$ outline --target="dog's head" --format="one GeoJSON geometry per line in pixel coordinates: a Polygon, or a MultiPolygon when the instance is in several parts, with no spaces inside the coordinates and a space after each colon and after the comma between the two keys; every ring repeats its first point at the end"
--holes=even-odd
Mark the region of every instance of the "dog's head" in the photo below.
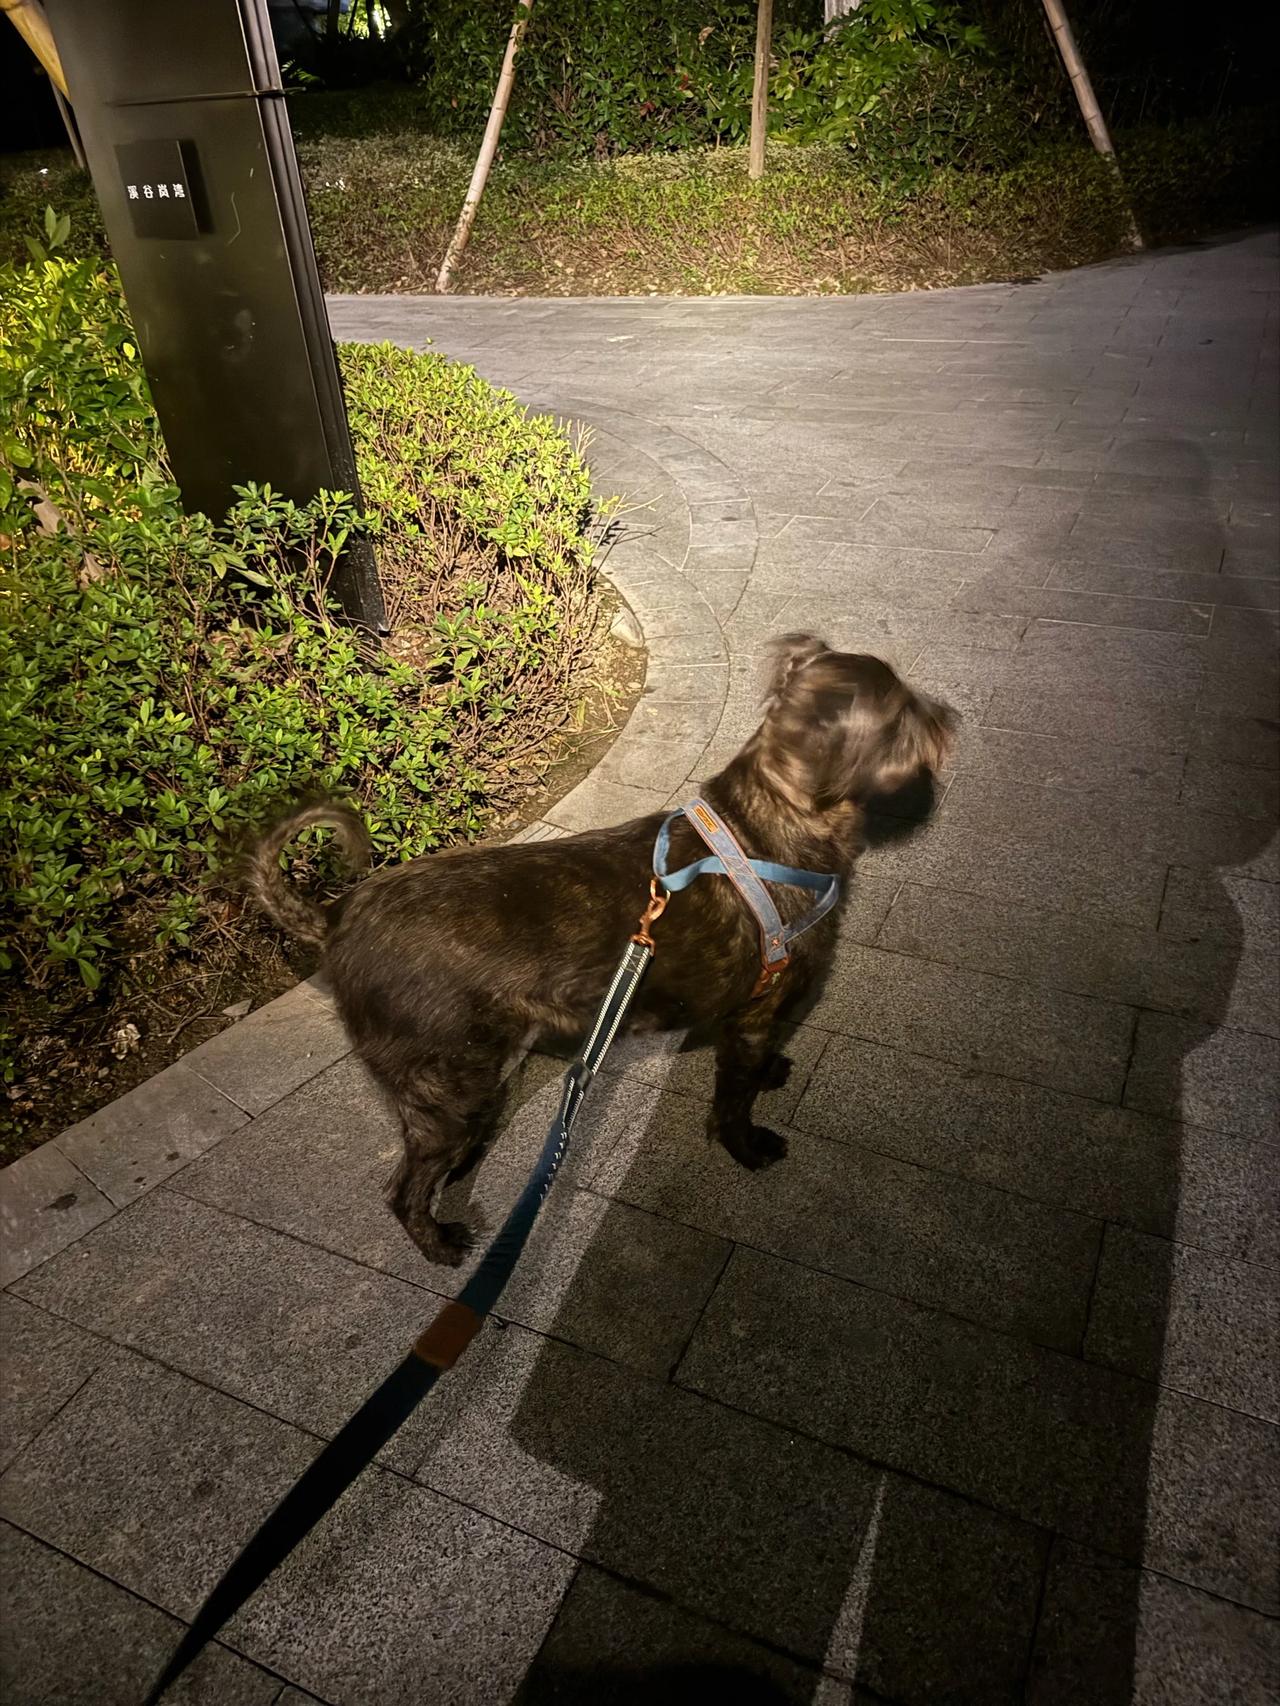
{"type": "Polygon", "coordinates": [[[925,772],[936,773],[947,759],[958,720],[953,709],[909,688],[890,666],[873,656],[835,651],[811,635],[791,635],[774,643],[764,722],[760,732],[760,757],[769,780],[797,809],[827,811],[845,802],[860,803],[873,796],[892,794],[925,772]]]}

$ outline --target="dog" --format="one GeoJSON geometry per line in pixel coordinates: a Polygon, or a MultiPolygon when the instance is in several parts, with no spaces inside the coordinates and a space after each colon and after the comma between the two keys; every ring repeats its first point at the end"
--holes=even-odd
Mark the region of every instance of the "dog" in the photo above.
{"type": "MultiPolygon", "coordinates": [[[[552,841],[466,849],[429,855],[375,873],[325,908],[289,883],[280,868],[283,848],[305,826],[329,826],[353,870],[368,866],[370,839],[355,812],[328,801],[296,809],[261,837],[241,865],[242,882],[256,905],[286,931],[323,949],[323,964],[356,1051],[396,1106],[405,1150],[386,1188],[390,1207],[427,1261],[455,1267],[471,1245],[465,1223],[439,1223],[432,1209],[442,1185],[469,1172],[493,1135],[506,1078],[532,1046],[573,1043],[584,1036],[647,899],[660,814],[552,841]]],[[[703,790],[748,855],[847,880],[861,847],[865,803],[942,768],[957,720],[950,708],[910,689],[887,664],[870,656],[841,652],[806,634],[775,642],[762,722],[739,753],[703,790]]],[[[785,1154],[785,1139],[751,1120],[757,1093],[784,1083],[791,1063],[779,1052],[780,1028],[825,976],[836,940],[839,906],[797,940],[783,974],[759,996],[760,934],[754,916],[727,878],[707,875],[673,896],[655,929],[656,952],[632,1009],[631,1028],[715,1030],[716,1080],[707,1132],[747,1169],[766,1167],[785,1154]]],[[[707,853],[693,828],[681,817],[672,825],[670,869],[707,853]]],[[[771,891],[784,923],[801,918],[813,898],[798,887],[771,891]]]]}

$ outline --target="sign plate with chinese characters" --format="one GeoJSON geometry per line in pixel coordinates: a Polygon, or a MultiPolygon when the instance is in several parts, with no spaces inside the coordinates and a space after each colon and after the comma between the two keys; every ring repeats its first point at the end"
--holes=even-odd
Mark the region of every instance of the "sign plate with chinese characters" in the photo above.
{"type": "Polygon", "coordinates": [[[177,141],[140,141],[116,145],[115,151],[122,178],[125,198],[136,236],[147,238],[195,238],[199,233],[199,219],[193,196],[195,161],[193,145],[177,141]]]}

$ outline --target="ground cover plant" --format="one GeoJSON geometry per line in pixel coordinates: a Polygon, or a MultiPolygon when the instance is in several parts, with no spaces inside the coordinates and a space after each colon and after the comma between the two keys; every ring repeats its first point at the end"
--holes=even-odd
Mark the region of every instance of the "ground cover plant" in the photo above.
{"type": "MultiPolygon", "coordinates": [[[[544,772],[555,737],[579,704],[598,626],[591,494],[583,457],[560,429],[438,354],[351,345],[340,352],[363,485],[363,511],[339,493],[299,506],[249,487],[222,525],[181,511],[114,271],[92,256],[69,259],[37,249],[31,265],[0,270],[0,831],[5,873],[0,929],[9,1142],[48,1122],[51,1086],[74,1074],[92,1079],[185,1013],[162,989],[206,978],[200,1008],[219,1012],[220,975],[245,979],[245,955],[275,951],[212,881],[239,835],[279,801],[316,788],[358,801],[382,860],[408,856],[492,829],[544,772]],[[385,648],[341,621],[325,587],[336,556],[356,529],[374,534],[394,629],[385,648]]],[[[66,219],[48,215],[46,245],[67,241],[66,219]]]]}
{"type": "MultiPolygon", "coordinates": [[[[801,293],[925,288],[1024,276],[1097,261],[1124,249],[1129,222],[1114,177],[1088,144],[1069,131],[1037,136],[1022,157],[994,166],[943,162],[898,178],[869,174],[849,147],[833,143],[771,144],[766,179],[749,183],[744,149],[707,147],[582,161],[509,155],[494,169],[455,289],[478,294],[801,293]]],[[[430,291],[465,191],[473,160],[463,144],[413,130],[300,140],[299,150],[322,277],[330,291],[430,291]]],[[[1174,126],[1149,126],[1116,136],[1127,188],[1147,242],[1172,242],[1266,220],[1274,214],[1275,113],[1262,111],[1174,126]]],[[[70,243],[76,252],[106,252],[91,188],[62,155],[0,160],[0,257],[17,263],[25,254],[24,234],[51,194],[74,215],[70,243]]]]}

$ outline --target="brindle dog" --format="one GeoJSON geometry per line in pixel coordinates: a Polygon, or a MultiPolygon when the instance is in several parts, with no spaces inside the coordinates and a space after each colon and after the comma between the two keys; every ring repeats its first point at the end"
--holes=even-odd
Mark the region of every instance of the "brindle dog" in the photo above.
{"type": "MultiPolygon", "coordinates": [[[[432,1211],[438,1187],[468,1170],[491,1136],[505,1077],[533,1045],[583,1036],[646,901],[659,814],[549,842],[478,848],[417,859],[379,872],[324,909],[284,881],[279,856],[290,838],[309,824],[332,827],[353,867],[368,862],[369,838],[354,812],[322,803],[295,811],[263,837],[246,859],[245,883],[260,907],[288,932],[322,947],[339,1010],[365,1065],[391,1095],[402,1122],[405,1153],[387,1186],[392,1209],[427,1260],[456,1266],[471,1242],[465,1223],[439,1223],[432,1211]]],[[[702,791],[750,856],[847,879],[861,846],[863,802],[941,767],[957,720],[949,708],[914,692],[881,660],[832,650],[816,638],[799,634],[777,642],[762,724],[735,758],[702,791]]],[[[784,1083],[790,1064],[777,1050],[780,1024],[827,970],[836,937],[838,908],[796,941],[789,967],[765,995],[751,998],[761,967],[758,924],[727,878],[709,876],[674,895],[656,928],[657,952],[632,1010],[635,1029],[717,1028],[717,1075],[708,1131],[746,1168],[763,1168],[786,1153],[783,1138],[751,1121],[757,1092],[784,1083]]],[[[682,818],[673,825],[669,868],[676,869],[707,851],[682,818]]],[[[794,886],[772,891],[784,921],[802,916],[813,897],[794,886]]]]}

